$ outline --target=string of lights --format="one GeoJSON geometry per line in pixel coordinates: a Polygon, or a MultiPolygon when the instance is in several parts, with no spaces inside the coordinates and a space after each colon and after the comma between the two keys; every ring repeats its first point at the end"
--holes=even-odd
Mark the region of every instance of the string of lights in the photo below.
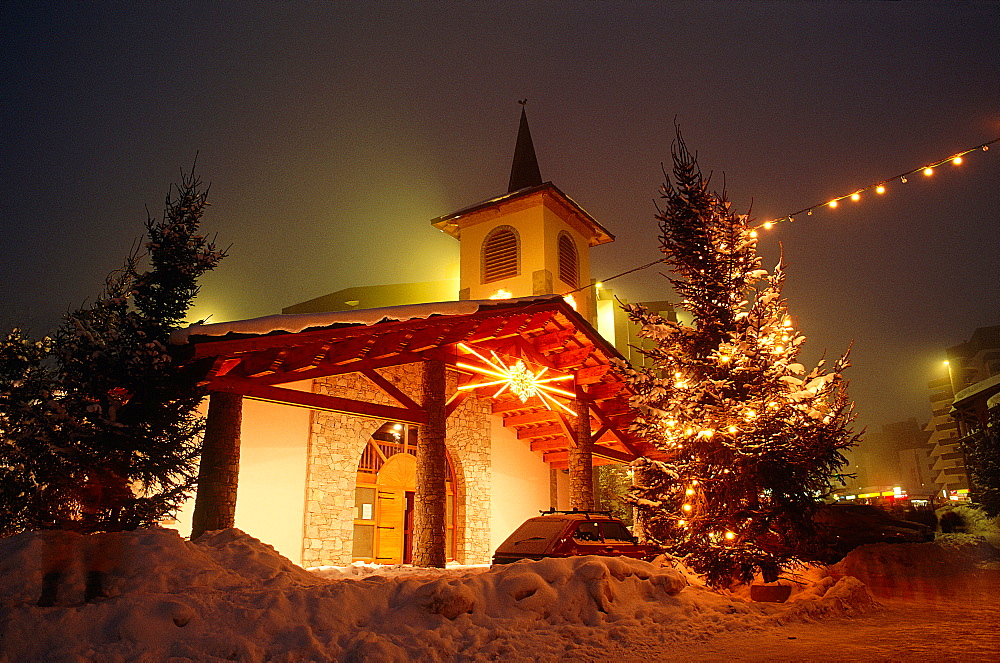
{"type": "MultiPolygon", "coordinates": [[[[753,227],[750,234],[754,238],[758,237],[760,229],[768,230],[777,224],[785,222],[794,222],[799,215],[811,216],[814,210],[826,207],[832,209],[836,209],[842,200],[849,199],[854,202],[859,202],[863,194],[874,191],[878,196],[886,193],[889,184],[895,181],[905,184],[910,176],[921,173],[925,176],[932,176],[937,168],[949,162],[957,166],[962,164],[966,155],[978,151],[989,151],[991,145],[1000,142],[1000,137],[954,154],[947,157],[881,180],[866,186],[824,202],[809,206],[781,217],[765,221],[753,227]]],[[[643,270],[665,261],[665,259],[659,259],[652,262],[639,266],[590,284],[585,285],[563,294],[568,296],[573,294],[635,272],[643,270]]]]}
{"type": "Polygon", "coordinates": [[[837,208],[841,201],[849,199],[853,202],[859,202],[863,194],[874,191],[875,194],[882,195],[888,190],[887,185],[895,181],[905,184],[910,176],[920,173],[929,177],[935,173],[935,169],[949,162],[957,166],[963,163],[965,155],[978,151],[988,151],[990,146],[1000,141],[1000,137],[987,142],[951,155],[947,157],[879,181],[827,201],[806,207],[787,215],[758,224],[751,232],[751,236],[756,237],[759,229],[769,229],[779,223],[795,221],[797,216],[804,214],[808,216],[812,215],[814,210],[826,207],[833,209],[837,208]]]}

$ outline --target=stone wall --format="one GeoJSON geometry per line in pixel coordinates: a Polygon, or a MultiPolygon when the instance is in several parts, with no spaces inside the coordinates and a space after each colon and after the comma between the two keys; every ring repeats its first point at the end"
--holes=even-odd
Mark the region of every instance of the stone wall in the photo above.
{"type": "MultiPolygon", "coordinates": [[[[361,455],[370,437],[384,421],[330,412],[314,411],[311,424],[306,477],[306,506],[302,558],[304,566],[343,565],[351,562],[357,468],[361,455]]],[[[489,429],[490,405],[488,399],[469,396],[448,419],[446,444],[456,471],[457,557],[461,563],[483,563],[489,561],[490,483],[490,448],[489,429]]],[[[314,392],[380,404],[398,406],[396,402],[360,374],[345,374],[315,380],[314,392]]],[[[418,363],[377,370],[380,374],[413,399],[419,401],[420,375],[418,363]]],[[[454,392],[458,377],[448,372],[448,394],[454,392]]]]}
{"type": "MultiPolygon", "coordinates": [[[[447,446],[456,472],[457,550],[457,561],[466,564],[480,564],[490,562],[491,467],[490,418],[492,411],[489,399],[470,395],[447,419],[447,446]]],[[[449,372],[448,391],[453,394],[457,381],[457,376],[449,372]]]]}

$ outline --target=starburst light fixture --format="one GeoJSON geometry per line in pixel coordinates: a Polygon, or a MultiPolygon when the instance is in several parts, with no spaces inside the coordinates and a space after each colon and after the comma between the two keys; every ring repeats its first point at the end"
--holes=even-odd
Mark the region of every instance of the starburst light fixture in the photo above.
{"type": "Polygon", "coordinates": [[[509,366],[500,359],[495,352],[491,352],[492,359],[486,357],[467,345],[459,343],[459,348],[473,354],[485,363],[488,367],[474,365],[458,362],[457,366],[485,376],[491,376],[499,378],[493,381],[459,386],[460,391],[500,385],[499,389],[491,397],[496,397],[509,389],[513,393],[524,403],[534,396],[538,397],[547,409],[552,409],[551,402],[575,417],[575,412],[556,399],[554,394],[569,398],[575,398],[575,394],[551,385],[553,383],[572,379],[573,375],[566,375],[542,378],[549,368],[544,366],[536,373],[529,369],[521,358],[509,366]]]}

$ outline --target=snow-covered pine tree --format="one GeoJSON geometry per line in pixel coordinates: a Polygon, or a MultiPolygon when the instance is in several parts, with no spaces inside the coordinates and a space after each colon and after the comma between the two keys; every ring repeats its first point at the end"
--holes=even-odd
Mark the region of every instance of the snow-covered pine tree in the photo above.
{"type": "Polygon", "coordinates": [[[979,503],[988,517],[994,518],[1000,515],[1000,405],[996,405],[986,411],[981,428],[971,437],[963,438],[963,448],[966,455],[967,469],[971,478],[972,498],[979,503]]]}
{"type": "Polygon", "coordinates": [[[637,414],[633,428],[660,451],[660,460],[642,458],[634,463],[635,483],[632,494],[639,518],[639,530],[646,538],[683,557],[714,586],[750,581],[758,570],[769,582],[796,559],[809,556],[816,496],[828,491],[830,477],[846,462],[840,451],[857,442],[848,424],[854,419],[841,373],[848,365],[846,353],[826,372],[822,362],[809,372],[796,359],[805,338],[796,329],[780,293],[785,276],[781,262],[770,275],[763,269],[747,216],[734,214],[724,193],[713,192],[678,130],[672,147],[673,175],[662,187],[663,206],[658,215],[661,248],[671,272],[669,280],[692,319],[691,325],[671,322],[636,305],[624,306],[631,320],[641,326],[638,336],[654,342],[654,347],[642,351],[651,367],[624,370],[636,394],[633,401],[637,414]]]}
{"type": "Polygon", "coordinates": [[[35,342],[15,330],[0,343],[0,536],[30,529],[72,527],[86,532],[150,525],[176,509],[193,490],[203,422],[195,409],[204,395],[193,378],[183,373],[169,350],[169,332],[180,325],[198,290],[197,279],[226,255],[199,231],[208,193],[192,171],[168,192],[162,219],[146,219],[148,270],[140,273],[141,256],[131,254],[121,269],[110,275],[100,296],[91,304],[67,314],[53,338],[35,342]]]}

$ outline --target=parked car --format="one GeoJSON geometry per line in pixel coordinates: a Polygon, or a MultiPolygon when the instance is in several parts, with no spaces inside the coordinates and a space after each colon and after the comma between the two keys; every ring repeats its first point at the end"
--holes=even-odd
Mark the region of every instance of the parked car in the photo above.
{"type": "Polygon", "coordinates": [[[498,547],[493,557],[493,564],[504,564],[523,559],[540,559],[550,557],[567,557],[581,555],[624,556],[650,561],[658,554],[654,547],[638,543],[621,520],[606,512],[584,511],[560,511],[550,510],[527,520],[498,547]]]}
{"type": "Polygon", "coordinates": [[[933,529],[923,524],[899,519],[874,506],[861,504],[835,503],[820,506],[815,515],[818,535],[825,545],[838,559],[861,545],[876,543],[916,543],[934,540],[933,529]]]}

